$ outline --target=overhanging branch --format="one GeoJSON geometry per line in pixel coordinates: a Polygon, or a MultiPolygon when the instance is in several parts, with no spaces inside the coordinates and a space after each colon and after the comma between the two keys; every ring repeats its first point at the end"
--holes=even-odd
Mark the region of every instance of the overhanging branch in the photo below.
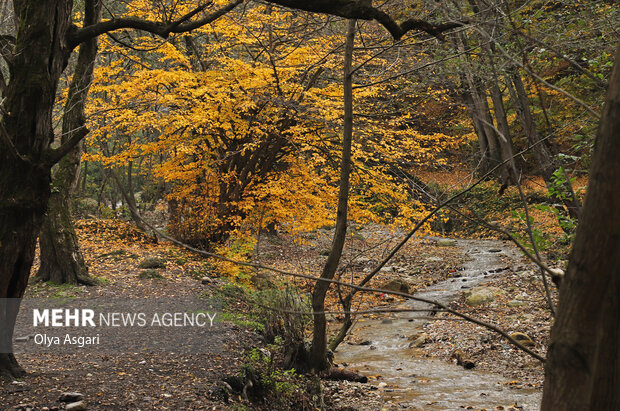
{"type": "Polygon", "coordinates": [[[118,18],[108,20],[81,28],[76,28],[69,34],[68,43],[73,48],[79,44],[89,39],[114,30],[123,29],[136,29],[152,33],[164,38],[168,37],[172,33],[180,33],[190,31],[212,22],[230,11],[245,0],[235,0],[230,3],[199,19],[194,21],[188,21],[194,16],[205,9],[208,4],[204,4],[198,7],[191,12],[172,22],[165,23],[146,20],[132,17],[118,18]]]}
{"type": "Polygon", "coordinates": [[[417,19],[408,19],[400,23],[396,22],[392,17],[383,11],[372,6],[371,1],[367,0],[267,0],[268,2],[291,8],[318,13],[334,15],[350,19],[371,20],[375,20],[386,28],[390,33],[394,39],[398,40],[409,31],[414,30],[422,31],[436,37],[441,38],[443,32],[447,31],[454,28],[463,26],[467,22],[452,22],[440,24],[435,24],[425,21],[417,19]]]}

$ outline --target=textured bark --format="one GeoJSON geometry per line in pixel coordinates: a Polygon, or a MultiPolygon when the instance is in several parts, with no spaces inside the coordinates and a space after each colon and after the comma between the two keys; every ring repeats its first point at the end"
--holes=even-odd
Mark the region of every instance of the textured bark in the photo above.
{"type": "MultiPolygon", "coordinates": [[[[346,236],[347,226],[347,217],[349,193],[349,181],[351,166],[351,150],[353,126],[352,60],[356,20],[349,20],[345,46],[344,81],[344,123],[338,204],[336,226],[331,248],[320,278],[325,279],[333,279],[339,264],[346,236]]],[[[328,281],[316,281],[312,295],[313,321],[313,337],[310,358],[312,368],[319,371],[329,368],[329,362],[327,356],[327,328],[326,317],[324,313],[325,305],[325,297],[330,285],[328,281]]]]}
{"type": "Polygon", "coordinates": [[[597,136],[586,199],[577,232],[566,275],[562,282],[558,312],[552,332],[545,370],[545,379],[542,410],[620,410],[620,287],[620,69],[620,46],[616,49],[615,62],[603,114],[597,136]]]}
{"type": "MultiPolygon", "coordinates": [[[[47,150],[53,139],[52,112],[58,80],[67,63],[70,52],[61,40],[70,26],[71,2],[48,0],[42,0],[37,2],[14,1],[15,12],[18,24],[13,60],[10,66],[11,80],[7,88],[1,132],[4,136],[0,158],[0,298],[21,298],[26,287],[34,255],[36,239],[40,229],[50,193],[50,167],[46,163],[47,150]]],[[[10,352],[12,335],[17,312],[14,306],[1,305],[0,310],[0,344],[5,352],[10,352]]],[[[0,358],[0,372],[6,377],[16,376],[22,372],[11,354],[3,354],[0,358]]]]}
{"type": "MultiPolygon", "coordinates": [[[[48,209],[39,237],[41,256],[41,264],[35,279],[39,281],[49,281],[59,284],[78,284],[95,285],[95,280],[88,276],[88,270],[80,250],[72,219],[70,201],[80,169],[81,145],[77,144],[60,162],[53,178],[53,189],[50,197],[48,209]]],[[[70,85],[64,111],[61,144],[70,140],[73,134],[85,127],[85,117],[84,110],[89,89],[92,81],[97,49],[97,38],[92,38],[81,45],[72,81],[70,85]]],[[[86,3],[85,18],[85,25],[95,24],[99,19],[102,1],[94,1],[86,3]]]]}

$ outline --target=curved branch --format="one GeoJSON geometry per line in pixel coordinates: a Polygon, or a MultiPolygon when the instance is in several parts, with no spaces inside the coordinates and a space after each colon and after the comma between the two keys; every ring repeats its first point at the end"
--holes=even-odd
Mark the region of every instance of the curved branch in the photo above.
{"type": "Polygon", "coordinates": [[[205,9],[207,4],[201,5],[189,13],[172,22],[167,23],[151,21],[133,17],[117,18],[108,20],[81,28],[76,28],[69,33],[68,44],[74,48],[79,44],[92,38],[108,32],[120,29],[135,29],[145,31],[166,38],[172,33],[180,33],[190,31],[212,22],[230,11],[245,0],[233,0],[232,2],[198,20],[192,21],[188,21],[189,19],[205,9]]]}
{"type": "Polygon", "coordinates": [[[454,22],[439,24],[435,24],[425,21],[417,19],[408,19],[400,24],[385,12],[372,6],[371,1],[367,0],[306,0],[302,1],[298,0],[267,0],[268,2],[291,8],[312,12],[333,15],[350,19],[371,20],[375,20],[386,28],[395,40],[399,40],[403,35],[412,30],[417,30],[425,32],[440,39],[442,38],[442,33],[451,29],[465,25],[467,22],[454,22]]]}

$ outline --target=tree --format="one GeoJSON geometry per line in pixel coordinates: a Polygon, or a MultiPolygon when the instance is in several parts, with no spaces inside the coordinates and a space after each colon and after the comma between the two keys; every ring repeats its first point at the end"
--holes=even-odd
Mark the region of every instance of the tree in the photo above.
{"type": "Polygon", "coordinates": [[[620,133],[620,46],[618,46],[604,109],[598,131],[590,174],[589,186],[566,275],[561,284],[557,317],[553,326],[545,371],[545,379],[542,410],[605,410],[620,409],[620,321],[620,225],[620,133]]]}
{"type": "MultiPolygon", "coordinates": [[[[109,61],[100,65],[89,105],[94,132],[89,135],[89,159],[114,167],[122,166],[130,159],[149,159],[156,154],[161,162],[148,171],[156,178],[167,182],[169,213],[168,230],[176,239],[212,250],[227,241],[230,234],[241,229],[244,236],[273,223],[296,234],[334,223],[336,207],[342,119],[342,86],[333,79],[340,78],[342,41],[335,31],[341,25],[333,18],[318,18],[268,5],[255,3],[189,35],[182,41],[161,44],[160,40],[144,36],[131,39],[134,51],[102,39],[102,51],[109,61]],[[107,148],[111,146],[124,148],[109,154],[107,148]],[[157,49],[146,54],[134,50],[157,49]]],[[[384,48],[384,53],[377,53],[377,47],[358,47],[357,76],[360,88],[356,95],[358,109],[352,179],[353,188],[349,203],[352,222],[377,221],[406,226],[420,215],[420,208],[405,180],[394,175],[394,166],[438,161],[437,153],[446,147],[456,147],[459,141],[435,130],[423,135],[412,125],[410,88],[392,86],[386,83],[372,84],[378,74],[394,66],[394,59],[409,68],[408,59],[398,57],[408,52],[394,45],[381,27],[359,24],[367,40],[384,48]]]]}
{"type": "MultiPolygon", "coordinates": [[[[124,28],[142,29],[162,36],[191,30],[214,20],[239,4],[241,0],[229,4],[211,13],[194,18],[207,8],[207,4],[202,5],[173,21],[156,22],[128,17],[109,20],[79,28],[72,23],[72,0],[51,0],[39,1],[13,0],[16,23],[16,36],[2,35],[0,45],[1,54],[9,68],[10,77],[3,94],[4,102],[1,108],[0,137],[2,144],[0,158],[0,299],[18,299],[23,296],[31,269],[36,243],[51,192],[51,168],[67,154],[88,133],[85,128],[74,131],[71,137],[58,147],[51,147],[54,138],[52,116],[59,80],[74,49],[80,44],[108,31],[124,28]]],[[[10,351],[18,307],[11,303],[3,303],[0,307],[0,345],[10,351]]],[[[11,352],[0,353],[0,375],[12,378],[24,373],[11,352]]],[[[96,0],[91,0],[86,3],[94,4],[96,0]]]]}
{"type": "MultiPolygon", "coordinates": [[[[16,36],[0,35],[0,54],[9,68],[10,77],[3,91],[4,101],[1,108],[0,137],[2,144],[0,155],[0,298],[21,298],[25,291],[33,260],[36,240],[41,227],[51,193],[51,168],[76,146],[89,131],[85,128],[78,129],[59,147],[53,147],[54,135],[52,117],[59,80],[75,48],[80,44],[107,32],[126,28],[145,31],[164,37],[192,30],[212,22],[244,1],[235,0],[207,13],[210,1],[194,7],[194,2],[173,2],[177,11],[174,19],[167,14],[160,16],[162,21],[142,19],[130,16],[116,17],[94,24],[79,27],[72,22],[73,0],[13,0],[16,25],[16,36]]],[[[341,0],[326,2],[321,0],[305,1],[280,0],[273,3],[314,12],[335,14],[344,17],[379,21],[397,39],[413,28],[436,34],[441,29],[460,26],[460,22],[437,26],[417,19],[408,19],[399,24],[384,12],[373,7],[370,1],[341,0]]],[[[7,304],[0,307],[0,346],[12,348],[12,337],[19,305],[7,304]]],[[[0,355],[0,373],[10,379],[23,373],[13,354],[5,352],[0,355]]],[[[98,0],[85,0],[92,5],[98,0]]]]}
{"type": "MultiPolygon", "coordinates": [[[[329,254],[320,277],[322,279],[333,279],[339,264],[345,241],[347,229],[347,218],[349,202],[349,192],[352,157],[353,121],[353,110],[352,67],[356,20],[350,19],[348,25],[345,46],[344,73],[344,126],[343,130],[338,203],[335,232],[329,254]]],[[[312,295],[312,309],[314,313],[313,330],[313,338],[310,356],[311,365],[314,369],[321,370],[329,368],[327,360],[327,324],[325,312],[325,297],[331,284],[324,281],[316,281],[312,295]]]]}
{"type": "MultiPolygon", "coordinates": [[[[83,145],[77,144],[61,159],[53,176],[53,187],[46,215],[39,235],[40,253],[40,267],[35,278],[39,281],[51,281],[57,284],[80,284],[95,285],[95,280],[88,276],[88,270],[79,246],[72,220],[70,199],[76,185],[83,145]]],[[[77,132],[85,126],[85,118],[84,109],[92,80],[97,52],[97,38],[93,37],[81,45],[64,109],[61,144],[65,143],[77,132]]],[[[102,3],[98,1],[87,3],[84,13],[84,25],[92,25],[99,21],[102,3]]]]}

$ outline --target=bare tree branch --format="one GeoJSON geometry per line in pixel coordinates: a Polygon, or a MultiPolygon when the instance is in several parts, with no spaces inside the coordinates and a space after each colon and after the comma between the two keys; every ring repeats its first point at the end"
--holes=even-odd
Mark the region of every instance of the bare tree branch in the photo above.
{"type": "Polygon", "coordinates": [[[371,1],[367,0],[268,0],[268,2],[291,8],[318,13],[334,15],[350,19],[369,20],[375,20],[386,28],[390,33],[394,39],[398,40],[409,31],[413,30],[417,30],[425,32],[435,37],[442,38],[442,33],[451,29],[465,25],[465,22],[451,22],[440,24],[434,24],[423,20],[415,19],[408,19],[399,24],[395,21],[385,12],[372,6],[371,1]]]}
{"type": "MultiPolygon", "coordinates": [[[[521,350],[540,361],[544,363],[545,359],[544,357],[521,344],[507,333],[496,326],[450,308],[444,304],[436,301],[416,296],[406,293],[382,289],[361,286],[333,279],[315,277],[315,276],[292,272],[276,268],[254,263],[236,260],[190,246],[163,233],[142,218],[143,223],[153,230],[157,236],[168,240],[189,250],[205,256],[214,258],[232,263],[237,265],[266,270],[279,274],[293,277],[334,284],[351,288],[360,291],[397,296],[429,304],[438,308],[442,311],[449,313],[464,320],[468,321],[498,333],[511,343],[521,350]]],[[[436,311],[430,307],[427,311],[436,311]]]]}

